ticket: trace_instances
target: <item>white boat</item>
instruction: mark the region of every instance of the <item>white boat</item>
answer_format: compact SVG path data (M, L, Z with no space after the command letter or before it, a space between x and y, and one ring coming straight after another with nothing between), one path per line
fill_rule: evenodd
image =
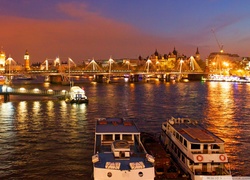
M202 81L217 82L231 82L246 83L250 83L250 77L246 77L242 76L244 77L236 76L230 76L218 75L214 74L216 75L207 75L209 76L205 78L203 77L202 76Z
M132 120L121 118L101 118L96 120L95 139L94 155L92 156L93 168L93 176L94 180L143 180L153 180L155 176L154 171L154 157L148 154L140 140L140 133L138 129Z
M172 118L163 123L162 126L161 141L165 146L167 151L169 151L177 161L177 162L182 168L190 177L193 180L206 180L210 179L217 180L232 180L233 178L229 169L228 157L224 149L224 141L209 131L200 126L196 121L191 120L187 118L173 118Z
M80 86L73 86L70 88L69 95L66 99L65 101L71 103L75 103L79 104L84 103L88 103L88 99L86 95L85 96L85 91L84 89L79 87Z

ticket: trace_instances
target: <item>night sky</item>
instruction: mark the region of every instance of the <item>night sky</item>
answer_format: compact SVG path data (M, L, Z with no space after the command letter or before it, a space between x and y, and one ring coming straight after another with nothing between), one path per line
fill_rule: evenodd
M46 58L50 59L54 59L58 56L64 58L70 57L76 62L80 62L87 59L109 59L111 55L113 59L126 58L136 58L140 55L145 58L153 53L157 49L160 54L167 54L173 51L174 46L179 53L189 56L194 55L198 46L203 61L208 57L209 53L220 51L212 30L214 30L220 44L223 45L224 52L239 54L241 56L250 56L249 50L250 40L250 0L244 0L136 0L0 0L0 44L8 57L11 53L11 57L18 62L22 62L25 51L28 49L30 56L31 62L43 62Z

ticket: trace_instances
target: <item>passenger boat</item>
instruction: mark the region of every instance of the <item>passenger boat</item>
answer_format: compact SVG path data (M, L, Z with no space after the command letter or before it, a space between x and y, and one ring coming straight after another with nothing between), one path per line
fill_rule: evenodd
M154 180L154 157L148 154L147 153L140 139L140 133L137 127L132 119L116 118L100 118L96 120L95 135L95 140L94 155L92 156L93 168L93 179L96 180Z
M166 152L163 147L160 141L159 136L158 137L155 135L151 133L142 132L141 135L141 140L147 152L155 158L154 169L155 167L155 180L163 180L168 179L177 180L187 180L188 178L180 168L173 160L170 153Z
M217 180L217 179L224 180L233 180L230 170L228 168L229 166L227 154L225 153L224 146L224 141L209 131L200 126L197 121L191 120L187 118L173 118L173 117L162 124L161 141L166 147L166 148L175 158L184 171L190 176L192 180L206 180L210 179Z
M85 91L84 89L79 87L80 86L73 86L70 88L69 95L67 96L65 101L71 103L75 103L79 104L84 103L88 103L88 99L86 95L85 96Z
M29 76L21 75L19 76L18 76L14 79L19 80L33 80L33 77Z

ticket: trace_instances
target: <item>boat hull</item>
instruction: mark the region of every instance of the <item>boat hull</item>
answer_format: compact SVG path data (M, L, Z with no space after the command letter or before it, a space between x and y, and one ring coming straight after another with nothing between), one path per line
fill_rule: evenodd
M154 170L153 172L154 167L150 167L145 169L125 170L116 170L110 169L98 168L94 167L94 180L143 180L154 180ZM110 174L112 174L111 177L110 176L109 178Z
M88 99L76 99L78 100L73 99L69 101L71 104L79 104L88 103Z

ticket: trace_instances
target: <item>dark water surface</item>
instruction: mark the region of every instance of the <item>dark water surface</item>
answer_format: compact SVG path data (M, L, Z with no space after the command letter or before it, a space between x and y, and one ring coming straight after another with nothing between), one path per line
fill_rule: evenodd
M0 100L0 179L90 179L92 172L92 168L91 157L93 152L94 128L94 119L100 117L128 117L137 118L136 122L141 130L156 133L160 132L161 123L171 116L186 116L199 121L208 129L223 139L226 143L226 152L228 153L231 164L231 169L234 175L250 175L249 169L250 165L250 96L250 84L244 84L211 82L203 83L199 82L177 83L168 83L153 82L149 83L129 83L93 84L89 83L79 85L84 87L89 98L89 104L73 105L67 104L63 101L46 97L37 97L11 96L11 102L4 103L2 96ZM19 85L15 87L35 88L33 87L45 88L43 84L37 85ZM53 89L66 89L68 87L52 85L46 85Z

